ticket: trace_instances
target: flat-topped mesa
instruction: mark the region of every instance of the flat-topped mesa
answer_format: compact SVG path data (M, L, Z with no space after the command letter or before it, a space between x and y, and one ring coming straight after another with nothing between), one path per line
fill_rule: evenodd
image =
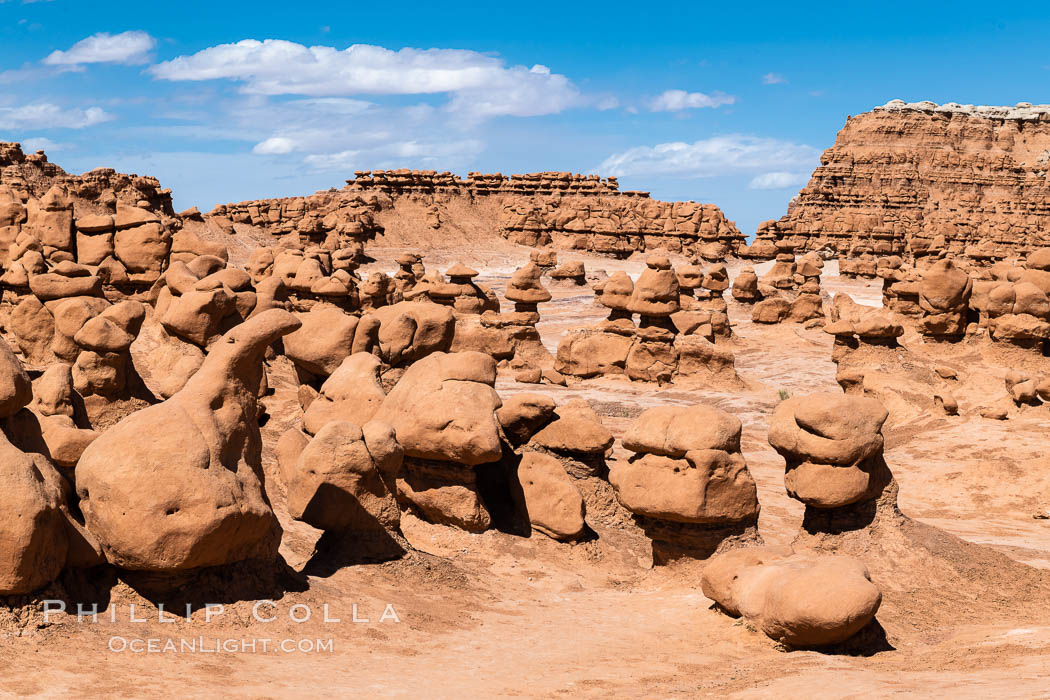
M859 244L867 245L875 256L897 254L912 257L944 254L966 255L982 265L1050 243L1050 106L1022 103L1010 108L922 102L909 104L896 100L869 112L849 117L806 186L790 204L786 216L760 225L755 246L768 257L774 247L803 251L827 249L843 255Z
M145 202L146 208L164 217L173 217L171 190L162 187L155 177L118 173L111 168L98 168L79 175L72 175L50 161L41 149L30 155L24 153L19 143L0 141L0 185L6 185L24 202L31 198L42 198L48 190L57 185L64 190L75 200L77 215L111 213L115 205L138 206Z
M539 194L592 195L596 194L648 198L649 192L620 191L616 177L605 178L595 175L584 175L565 172L544 172L505 176L500 173L489 174L470 172L465 180L448 171L397 169L391 170L355 171L355 178L346 180L348 190L377 190L388 194L429 193L440 192L475 195L508 194L535 195Z
M234 223L256 226L277 237L293 232L322 236L331 231L352 235L363 241L381 234L388 243L403 236L406 243L417 244L419 238L445 240L457 237L476 242L479 231L493 231L517 244L591 251L621 257L658 248L717 262L745 247L745 238L716 205L691 202L663 202L651 199L648 192L620 191L617 178L559 172L549 172L513 175L470 173L464 178L446 171L397 169L393 170L358 171L341 190L329 189L305 197L259 200L218 206L210 214L214 222L232 232Z

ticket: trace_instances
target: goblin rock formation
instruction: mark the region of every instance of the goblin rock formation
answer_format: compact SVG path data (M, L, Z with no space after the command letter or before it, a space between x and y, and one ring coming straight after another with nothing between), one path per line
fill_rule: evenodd
M646 261L647 268L635 282L621 270L595 286L597 301L610 309L609 318L597 326L569 332L559 344L554 369L565 375L584 378L609 375L624 376L632 380L661 383L676 382L727 386L740 385L741 381L735 370L732 352L715 342L731 335L723 293L729 286L724 266L715 265L702 276L694 269L676 272L666 256L650 256ZM695 289L702 286L704 299L697 299ZM633 322L633 314L639 314L639 324Z
M301 324L287 311L270 310L231 330L219 342L184 388L166 401L136 413L109 430L87 447L77 466L77 489L86 523L111 563L127 569L163 572L227 564L247 559L273 557L280 538L280 529L265 493L256 398L263 378L262 357L269 345Z
M654 561L664 563L683 556L703 558L722 549L755 539L759 507L755 483L740 452L741 422L736 418L715 408L699 405L690 407L656 407L643 412L630 427L623 440L624 447L635 453L629 461L617 461L608 476L622 505L628 509L653 541Z
M1034 247L1048 244L1050 227L1050 106L983 107L925 102L906 104L897 100L849 119L807 184L790 206L786 217L760 225L755 246L771 258L775 249L770 244L800 252L827 248L843 256L859 245L867 246L867 253L921 256L939 250L986 260L1020 254Z

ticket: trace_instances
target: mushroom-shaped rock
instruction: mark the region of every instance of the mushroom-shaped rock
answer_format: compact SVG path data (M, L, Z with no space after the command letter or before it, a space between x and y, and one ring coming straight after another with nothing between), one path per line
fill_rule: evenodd
M387 396L373 420L391 425L407 457L397 485L399 496L430 521L451 524L469 531L484 531L491 523L491 517L478 492L476 466L499 461L502 449L495 412L502 404L493 387L496 374L495 362L490 356L477 352L449 353L434 353L411 365Z
M681 265L676 268L676 275L679 283L680 289L690 291L700 287L704 278L703 270L699 266L687 264L688 265Z
M232 329L215 343L198 372L172 398L133 414L105 432L86 449L77 466L77 489L88 530L97 538L108 562L127 569L167 572L227 564L251 558L271 558L276 552L281 530L264 492L257 398L263 375L262 359L268 345L302 325L291 313L272 309Z
M508 283L505 295L508 300L518 304L533 305L549 301L552 297L551 293L541 284L542 269L534 263L529 263L515 272Z
M601 304L615 311L627 311L634 291L634 284L630 277L623 270L615 272L604 282L599 300Z
M451 462L471 466L499 460L501 453L495 412L502 404L493 387L496 373L495 362L490 356L478 352L448 353L434 353L411 365L383 402L373 419L393 425L398 440L409 457Z
M877 310L865 314L853 324L853 331L864 340L884 341L902 336L904 332L903 326L890 314L881 310Z
M688 452L695 449L715 449L730 452L739 452L742 427L740 420L722 410L704 405L684 406L662 406L646 410L631 424L623 439L625 449L640 453L647 453L679 458L685 457Z
M937 261L924 271L918 288L919 296L919 307L924 313L922 320L923 330L926 335L936 337L949 337L962 335L965 330L966 313L973 286L972 280L967 273L956 266L951 260L946 258Z
M609 477L621 504L631 512L653 541L654 558L661 562L684 555L706 557L727 543L754 537L759 510L756 486L739 448L741 427L739 420L715 408L696 406L692 407L660 407L644 411L628 430L624 446L637 453L629 460L618 460L612 465Z
M557 452L575 452L587 454L604 454L613 444L614 439L612 433L599 422L595 416L570 408L562 407L557 409L558 417L532 436L532 443Z
M741 617L773 639L793 647L819 647L844 641L865 627L874 617L881 603L881 593L871 581L867 568L862 562L851 557L794 553L789 550L769 547L755 547L728 551L715 556L707 564L701 579L702 591L730 615Z
M729 280L727 270L725 264L717 264L710 267L705 273L702 284L703 288L712 291L720 293L729 288Z
M790 398L777 405L770 423L768 438L770 444L786 461L785 484L789 495L815 508L836 508L877 497L885 486L888 471L882 458L884 441L881 430L889 412L876 400L861 396L826 393L819 393L803 397Z
M660 256L652 256L646 262L647 268L640 276L636 284L628 308L632 312L645 316L658 317L669 316L679 310L679 284L667 258Z
M759 292L758 283L759 281L753 267L748 266L741 269L733 283L731 294L735 300L744 303L752 303L761 299L763 295Z
M465 280L469 280L479 275L479 272L461 263L457 263L446 270L446 275L452 280L456 281Z

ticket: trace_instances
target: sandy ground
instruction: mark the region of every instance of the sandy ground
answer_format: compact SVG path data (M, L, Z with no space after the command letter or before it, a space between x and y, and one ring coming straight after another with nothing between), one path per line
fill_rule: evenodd
M269 455L270 489L286 533L282 550L289 569L257 612L266 622L254 618L252 601L225 600L223 613L194 610L191 621L159 622L157 609L132 582L92 584L116 613L115 621L54 614L46 625L38 615L0 617L0 689L9 694L75 697L327 697L363 693L370 697L875 697L1026 698L1050 696L1050 612L1037 610L931 624L886 586L881 619L889 648L868 656L781 650L768 639L714 610L700 591L697 564L652 569L648 542L627 532L599 530L599 539L575 545L558 544L538 534L528 540L497 532L474 535L404 517L404 532L415 551L398 562L334 567L311 558L318 531L288 519ZM970 416L923 416L887 430L887 460L900 484L900 508L912 517L1036 567L1050 568L1050 521L1032 518L1050 504L1050 440L1045 409L1000 422ZM734 393L661 388L614 380L593 380L564 387L520 385L501 375L499 392L545 391L560 403L579 396L592 401L618 438L639 410L663 403L713 403L739 416L744 423L743 448L763 505L759 529L768 543L790 543L801 524L802 505L786 497L782 462L765 441L766 424L780 392L838 391L829 335L795 326L769 328L750 324L747 308L730 304L738 371L751 388ZM459 260L483 272L480 281L501 290L512 271L527 260L528 250L509 245L430 250L426 262L442 269ZM556 289L552 302L541 306L543 341L552 352L565 331L603 318L588 289ZM298 418L290 373L279 364L274 369L267 443ZM826 291L848 291L861 303L879 305L880 285L839 279L830 263L823 281ZM641 271L643 263L561 253L562 260L583 259L589 269ZM393 272L392 259L403 249L370 249L378 268ZM156 652L120 647L155 638ZM272 648L289 638L302 652ZM184 645L203 636L194 652ZM170 639L181 651L162 650Z

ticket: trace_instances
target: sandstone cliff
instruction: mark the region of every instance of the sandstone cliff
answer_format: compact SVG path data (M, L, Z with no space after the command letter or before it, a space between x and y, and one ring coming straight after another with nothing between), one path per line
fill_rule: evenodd
M162 216L173 217L171 189L163 188L155 177L122 174L110 168L98 168L80 175L72 175L50 162L43 151L25 155L19 143L0 142L0 185L6 185L22 200L42 197L51 187L58 185L74 199L79 213L99 213L118 204L144 207Z
M661 202L650 198L647 192L621 191L616 179L554 172L516 175L470 173L465 180L448 172L401 170L358 171L342 190L327 190L305 197L251 201L217 206L209 215L221 225L227 222L253 225L278 236L293 232L318 234L334 230L365 240L382 235L386 242L401 245L421 243L440 245L471 242L496 233L515 243L533 246L552 244L559 249L587 250L620 256L658 248L718 260L735 251L745 238L715 205L690 202Z
M848 118L834 145L823 153L820 166L781 219L760 225L755 247L771 255L778 248L799 252L826 248L841 254L868 245L878 254L921 255L942 250L979 259L1007 257L1050 243L1050 105L1019 104L1014 107L978 107L951 103L939 106L931 102L907 103L895 100L872 111Z

